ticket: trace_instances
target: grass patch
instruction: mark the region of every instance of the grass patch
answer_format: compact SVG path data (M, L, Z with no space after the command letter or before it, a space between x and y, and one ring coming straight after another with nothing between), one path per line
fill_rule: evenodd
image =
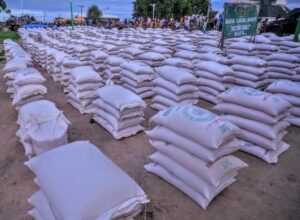
M15 41L17 41L19 38L19 34L18 36L17 32L8 31L6 32L0 32L0 44L2 44L5 39L11 39Z

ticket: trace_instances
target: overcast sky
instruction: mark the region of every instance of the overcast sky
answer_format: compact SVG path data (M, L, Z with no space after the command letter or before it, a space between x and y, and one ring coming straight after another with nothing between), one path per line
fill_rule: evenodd
M70 0L6 0L7 3L13 14L20 15L22 11L22 1L23 3L23 9L24 13L28 13L33 15L39 20L43 20L43 12L46 12L46 21L52 21L56 17L70 17ZM84 5L83 12L85 13L88 7L92 4L97 4L104 14L109 15L115 15L121 18L131 17L132 9L132 2L135 0L101 0L97 1L87 0L73 0L74 16L80 14L80 9L79 5ZM212 7L214 10L218 10L222 9L223 5L226 0L212 0ZM288 0L288 7L291 8L300 7L300 0ZM229 0L226 1L229 2Z

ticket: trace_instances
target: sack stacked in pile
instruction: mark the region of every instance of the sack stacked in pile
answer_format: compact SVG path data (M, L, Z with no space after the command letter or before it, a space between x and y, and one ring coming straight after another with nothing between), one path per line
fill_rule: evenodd
M279 37L275 35L276 36L272 35L274 36L270 36L269 39L271 40L271 44L275 45L279 48L281 52L286 53L290 50L296 48L300 46L299 42L293 42L292 40L293 36L291 35L289 36Z
M198 90L197 78L195 76L188 72L172 66L165 66L154 69L158 76L154 81L155 87L153 90L156 96L152 99L152 103L151 107L157 110L162 110L176 105L185 103L186 104L195 104L198 102L196 93Z
M200 61L212 61L222 64L226 65L230 64L230 60L224 56L220 54L210 53L199 53L198 55L197 53L196 59Z
M104 73L103 78L106 80L110 79L111 80L116 83L121 83L121 79L120 81L121 75L121 70L122 72L121 64L127 61L122 58L123 57L113 56L109 56L105 61L105 71L102 73Z
M16 134L20 141L24 147L26 156L38 155L52 149L68 143L67 131L69 122L65 117L62 112L57 109L55 103L45 100L38 100L40 101L35 101L22 106L18 113L18 118L17 123L20 127Z
M144 127L140 125L144 122L144 110L146 106L145 102L137 95L129 90L117 85L110 85L102 88L97 91L97 99L93 103L96 107L95 113L93 119L100 125L105 129L116 139L120 139L134 135L139 132L144 130Z
M145 63L146 64L153 68L161 66L165 58L162 54L154 52L147 52L138 56L138 60Z
M290 114L286 119L286 121L293 125L298 126L300 127L300 84L299 82L295 82L288 80L279 80L272 83L272 84L267 87L266 91L273 93L277 96L278 96L287 101L293 106L289 109Z
M300 75L298 75L296 69L300 64L300 59L296 56L290 54L282 53L276 53L264 58L268 61L269 65L267 74L268 74L270 79L269 80L270 82L274 82L275 80L284 79L288 79L296 81L300 81Z
M5 53L6 60L8 61L5 66L3 71L8 72L15 71L19 69L23 68L25 67L23 66L30 67L32 66L32 62L31 55L25 51L24 50L19 44L11 40L7 39L3 41ZM10 69L14 68L13 69L13 70ZM16 61L11 61L14 60Z
M186 50L183 50L176 52L174 55L175 58L180 58L188 62L193 62L197 61L194 59L197 59L197 54L198 54L197 52L193 52Z
M82 66L72 69L71 74L72 78L70 79L69 84L67 88L68 92L68 98L67 102L77 109L81 114L88 113L93 113L96 107L92 103L96 97L96 90L103 86L103 81L101 77L89 66Z
M287 54L290 54L296 56L300 59L300 45L299 47L293 48L289 50L288 50Z
M15 90L14 89L14 81L17 75L20 74L26 75L35 74L33 75L37 77L39 75L40 79L42 77L38 71L34 68L26 68L12 72L9 72L4 75L4 78L7 80L6 85L8 86L7 91L7 93L12 94L14 94ZM10 97L13 98L13 95ZM43 80L45 80L44 77Z
M263 86L268 83L267 67L268 63L265 61L261 59L255 57L237 56L233 58L230 61L232 65L231 67L234 71L233 77L234 79L234 84L237 85L245 86L254 88L258 88Z
M150 48L150 51L154 52L159 53L165 57L165 58L169 58L173 56L173 51L170 49L165 47L159 46L152 46L154 47Z
M217 96L228 88L228 86L224 83L229 82L233 82L232 77L228 77L233 75L234 71L229 67L225 65L212 61L201 61L195 63L195 74L198 78L199 92L197 92L197 96L203 99L212 103L217 104L218 101Z
M121 53L120 56L124 58L125 59L130 60L134 60L138 59L138 56L142 54L143 52L144 54L144 51L138 48L134 47L131 46L131 47L124 48Z
M61 78L60 76L59 80L62 86L67 87L72 76L71 75L72 68L73 69L77 67L83 66L83 63L76 58L69 56L68 57L64 57L64 58L61 65L61 72L60 70ZM65 90L64 92L66 92Z
M154 162L145 166L146 170L159 176L182 191L199 204L202 208L206 209L208 205L217 194L236 181L236 177L239 169L247 166L244 162L233 156L228 155L238 150L241 147L238 140L234 138L240 131L236 126L231 123L204 109L191 105L179 105L160 112L151 118L150 121L155 123L156 127L151 130L146 132L150 140L149 141L152 146L156 148L157 152L148 157Z
M98 148L86 141L80 141L65 145L35 157L24 164L31 169L37 177L36 183L40 189L27 200L34 207L28 213L36 219L41 219L54 220L58 218L63 219L123 219L127 218L131 219L135 216L140 213L145 204L149 202L146 195L136 182L104 155Z
M75 45L77 46L73 47L72 55L75 57L78 57L81 62L85 65L89 64L90 55L90 51L91 51L88 47L80 45Z
M222 118L230 121L241 128L242 132L239 136L244 142L241 150L254 155L264 160L269 163L278 163L278 156L288 149L289 145L282 141L284 137L288 132L286 130L289 125L284 119L289 114L288 112L291 105L286 101L277 96L247 87L234 87L218 96L223 102L218 104L214 108L215 111L225 114Z
M102 74L106 67L105 66L105 61L109 56L109 55L102 51L97 50L90 52L90 57L89 64L93 66L96 71L100 74Z
M121 67L122 68L121 75L122 75L121 80L124 84L122 86L132 91L141 97L142 99L152 97L154 94L153 90L154 86L153 80L155 76L155 74L152 68L144 63L137 61L130 61L122 64Z
M173 66L179 68L183 70L192 73L190 74L194 74L194 70L193 72L194 66L192 61L190 61L180 58L176 58L176 57L174 58L169 58L165 60L164 60L163 64L166 65Z
M6 78L9 78L8 84L8 88L7 92L12 93L11 98L12 96L13 100L12 104L18 109L23 105L33 101L39 100L44 98L46 93L47 93L47 89L43 84L46 80L41 74L40 72L35 69L31 68L26 68L26 69L15 71L17 72L12 72L5 75Z
M257 47L257 49L256 50L259 58L264 59L265 57L277 52L281 51L280 50L277 46L271 44L271 40L266 37L262 35L257 35L255 36L255 40L254 42ZM250 37L244 37L248 40L250 40Z
M52 74L51 75L51 76L55 82L60 80L61 76L61 66L64 59L64 58L68 56L66 53L57 51L53 55L53 62L50 67L49 65L47 68L48 69L48 73Z
M227 51L227 56L228 58L232 58L238 56L254 56L258 55L257 51L257 47L255 44L242 42L237 42L230 44L227 48L226 53ZM245 57L244 59L246 59Z

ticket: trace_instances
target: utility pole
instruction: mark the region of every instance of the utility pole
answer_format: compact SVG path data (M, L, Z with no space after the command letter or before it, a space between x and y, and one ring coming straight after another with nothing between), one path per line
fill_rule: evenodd
M86 6L82 5L77 6L80 7L81 11L81 23L83 23L83 16L82 18L83 15L82 14L83 8Z
M23 15L23 0L20 0L21 9L22 13L22 17Z
M155 13L155 9L156 5L157 4L153 3L149 5L152 6L152 20L154 20L154 19L155 15L154 17Z
M45 24L45 19L47 14L46 13L44 10L43 15L43 20Z

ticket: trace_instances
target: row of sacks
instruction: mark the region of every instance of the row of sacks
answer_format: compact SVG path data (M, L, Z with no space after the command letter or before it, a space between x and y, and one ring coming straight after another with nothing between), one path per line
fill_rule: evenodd
M44 97L47 92L47 88L42 84L45 82L45 78L41 74L41 73L32 67L32 61L30 55L23 50L18 44L12 41L8 40L4 42L6 54L7 62L2 70L4 76L7 80L7 84L8 88L7 91L13 99L12 105L16 107L14 108L19 109L23 105L30 102L44 98Z
M293 125L298 126L300 127L300 83L288 80L278 80L269 85L266 89L266 91L274 94L289 102L292 106L293 107L289 109L290 114L286 119L286 121Z
M267 60L269 64L269 66L267 69L267 74L269 77L269 82L273 82L282 79L288 79L294 81L300 81L300 76L298 72L299 72L300 68L300 58L291 54L281 53L275 53L271 55L266 57L265 60Z
M36 176L34 182L40 188L27 200L33 207L28 213L35 219L53 220L60 219L132 219L142 211L144 207L149 201L148 197L139 185L130 177L108 158L95 146L87 141L79 141L64 145L35 157L24 163Z
M152 130L146 132L149 138L149 142L157 151L149 157L153 162L144 166L146 170L159 176L163 179L179 189L199 204L202 208L206 209L215 196L230 185L235 182L239 170L248 165L231 154L240 149L240 143L236 138L240 133L240 129L233 124L204 109L191 105L178 105L160 112L151 118L150 122L156 125Z
M289 147L288 143L283 142L283 139L288 133L287 129L290 124L284 120L289 114L289 110L291 106L287 101L277 96L248 87L234 87L217 96L222 101L214 107L213 110L222 114L222 119L230 121L239 127L243 131L238 136L242 141L242 151L252 154L264 160L269 163L277 163L279 155L286 151Z

